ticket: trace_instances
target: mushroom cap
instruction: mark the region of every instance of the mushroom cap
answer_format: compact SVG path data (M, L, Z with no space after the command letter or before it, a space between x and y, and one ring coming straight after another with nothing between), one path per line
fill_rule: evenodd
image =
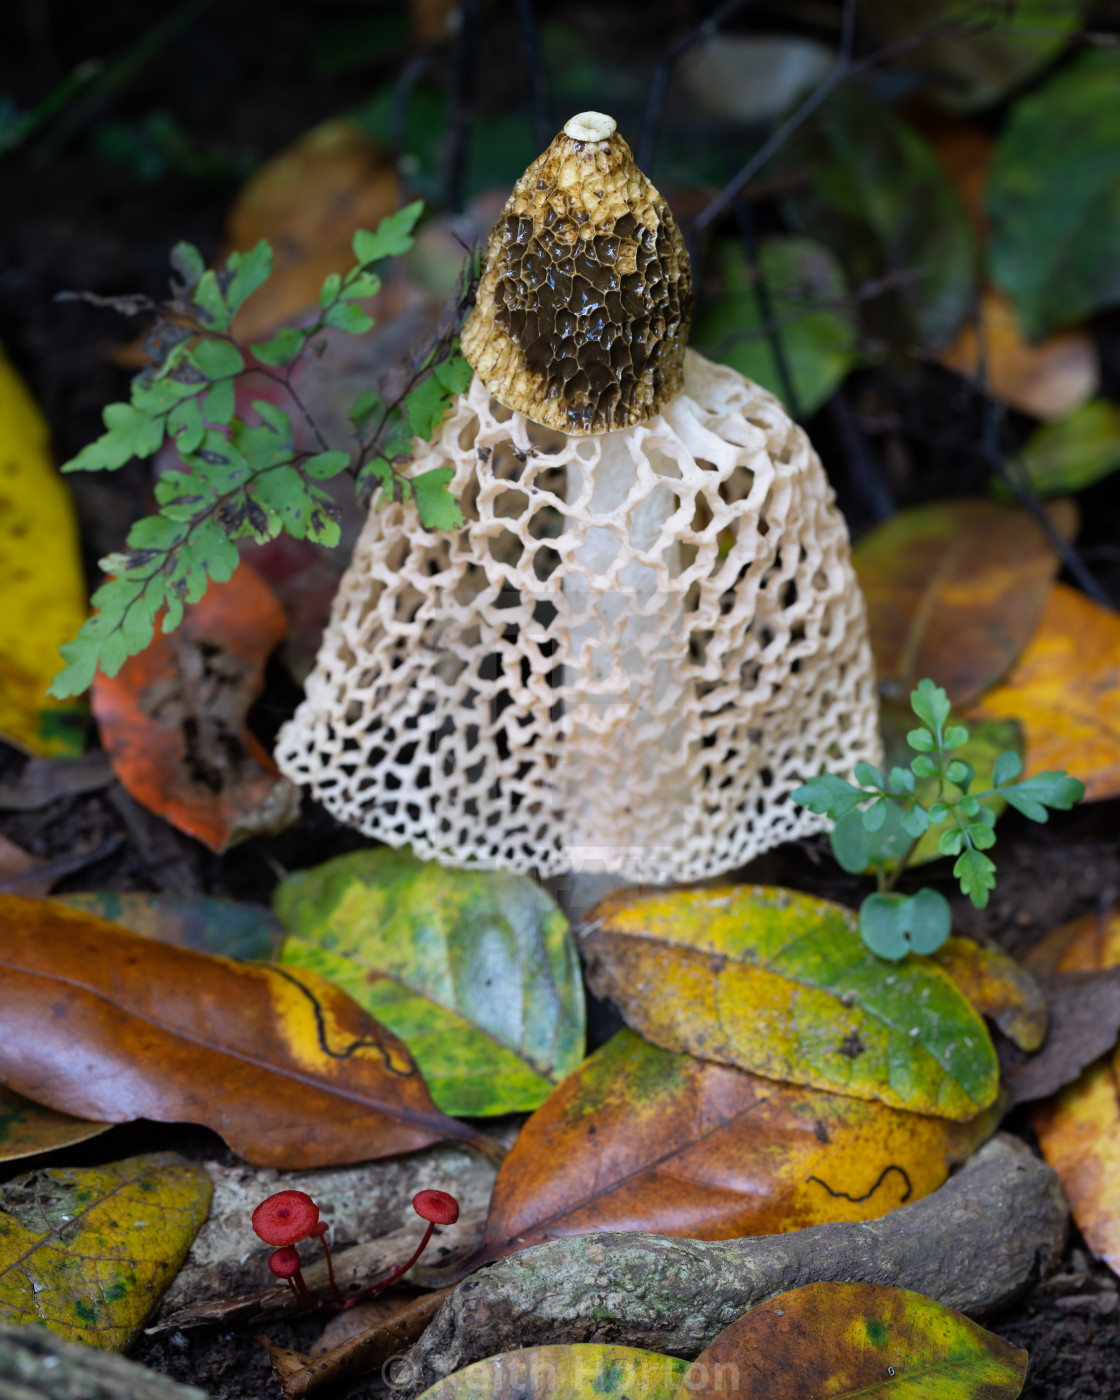
M574 117L518 181L488 239L476 303L461 332L462 351L498 402L543 425L574 435L598 434L649 420L682 389L684 352L692 310L692 281L688 255L681 234L663 198L635 165L629 147L606 114L588 111Z
M456 1199L449 1194L438 1190L430 1189L419 1192L413 1199L413 1208L421 1218L440 1225L451 1225L459 1219L459 1205Z
M701 880L734 869L780 843L829 828L828 820L790 802L793 789L824 771L851 776L858 761L881 763L874 667L845 525L817 453L774 396L733 370L687 351L684 392L648 425L589 438L553 434L497 406L479 378L455 401L432 443L417 443L413 473L446 468L466 521L458 532L428 533L408 503L371 511L339 590L304 701L281 733L275 756L284 775L308 788L335 817L388 844L449 865L551 875L600 870L649 883Z
M319 1220L319 1209L310 1196L299 1190L286 1190L268 1197L257 1206L252 1215L252 1228L265 1243L281 1246L291 1246L307 1237Z
M300 1257L297 1250L290 1246L285 1246L274 1251L269 1257L268 1266L271 1272L280 1279L289 1279L300 1272L301 1264Z

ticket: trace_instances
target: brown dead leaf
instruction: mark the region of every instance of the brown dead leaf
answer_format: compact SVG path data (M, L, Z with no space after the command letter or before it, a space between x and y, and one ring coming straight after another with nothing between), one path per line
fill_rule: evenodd
M246 303L235 319L234 334L243 343L260 340L307 308L317 306L323 279L332 272L344 273L354 264L350 239L358 228L372 229L397 207L399 188L395 167L384 151L351 120L342 116L321 123L259 169L247 182L231 210L228 223L229 250L247 251L266 237L274 250L273 273L267 284Z
M1033 1107L1031 1118L1044 1158L1057 1172L1077 1224L1092 1251L1118 1273L1120 1268L1120 1051L1114 1051L1095 1061L1057 1095ZM1120 914L1115 909L1108 914L1091 915L1049 936L1049 948L1039 954L1039 962L1058 954L1053 965L1057 973L1072 973L1082 980L1072 991L1089 991L1088 979L1100 980L1105 969L1120 971ZM1087 995L1074 1012L1072 1044L1075 1049L1081 1029L1076 1023L1102 1013ZM1114 1016L1117 992L1113 979L1109 976L1111 1009ZM1054 1036L1059 1033L1056 1000Z
M993 397L1046 422L1065 417L1090 399L1100 386L1100 368L1095 342L1086 329L1075 328L1058 332L1033 345L1025 339L1010 301L988 286L981 293L980 318L984 352L985 385ZM978 380L981 361L974 322L966 322L952 342L937 355L942 365L969 379Z
M489 1152L497 1144L436 1110L406 1046L333 985L311 972L209 956L140 937L104 920L49 901L0 896L0 1082L61 1112L113 1122L146 1118L203 1123L221 1134L233 1149L257 1165L297 1168L378 1158L452 1138Z
M1085 783L1087 802L1120 795L1120 616L1061 582L1053 587L1031 639L1003 683L983 696L964 716L967 721L1015 718L1022 724L1025 740L1025 774L1064 769Z
M14 877L25 876L44 864L44 860L31 854L2 834L0 834L0 883L9 881Z
M326 1385L378 1370L390 1358L404 1351L421 1335L452 1289L446 1287L420 1296L381 1300L377 1320L363 1330L328 1348L313 1347L309 1354L274 1347L263 1337L285 1400L296 1400ZM334 1322L344 1323L349 1315L342 1312Z
M246 715L262 687L266 660L285 632L285 616L270 588L249 566L242 564L228 583L211 583L203 599L187 610L179 628L167 636L157 630L149 648L129 659L115 678L98 673L92 689L93 710L100 727L102 741L122 786L142 805L218 853L247 836L283 829L298 815L298 791L279 774L270 756L245 726Z
M929 503L899 512L863 538L853 552L853 562L867 602L872 645L882 692L888 698L905 699L923 676L946 688L954 707L977 699L1007 672L1029 640L1044 609L1060 561L1041 528L1025 510L980 499L962 499ZM1053 501L1049 507L1056 525L1068 539L1076 532L1076 509L1070 501Z

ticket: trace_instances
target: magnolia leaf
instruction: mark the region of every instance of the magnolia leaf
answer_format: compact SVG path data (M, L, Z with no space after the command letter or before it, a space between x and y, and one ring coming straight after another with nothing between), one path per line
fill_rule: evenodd
M221 1134L234 1150L254 1164L292 1169L377 1158L451 1139L491 1148L487 1138L438 1112L406 1047L341 991L310 971L234 962L147 939L51 901L0 897L0 1081L58 1110L121 1123L138 1117L203 1123Z
M207 1173L172 1152L151 1154L99 1167L48 1169L0 1187L0 1318L18 1325L38 1324L72 1341L111 1350L126 1350L174 1277L208 1211L212 1189Z
M963 499L922 505L901 511L863 537L853 552L853 562L867 602L871 639L881 689L886 698L904 700L923 677L945 688L954 707L974 701L1008 671L1028 641L1042 613L1060 561L1042 529L1025 510L984 500ZM1058 501L1048 507L1058 527L1069 538L1074 532L1076 512L1070 503Z
M998 1093L998 1064L985 1025L949 977L926 959L914 958L889 971L864 943L852 912L830 902L775 887L725 886L651 894L626 889L602 901L589 913L581 941L592 988L615 1003L629 1024L655 1044L785 1080L963 1121L990 1105ZM673 996L648 996L650 986L673 986Z
M808 238L782 235L760 240L759 263L771 304L770 313L778 328L800 411L811 414L829 398L855 363L858 325L847 295L847 285L842 269L826 247ZM723 242L716 250L723 286L721 295L701 309L692 337L713 360L730 365L780 397L786 386L776 365L749 264L739 241Z
M1031 973L1007 954L999 950L982 946L971 939L951 937L932 954L934 959L949 975L980 1014L994 1021L1001 1031L1025 1052L1036 1052L1046 1039L1048 1024L1046 999Z
M1001 1109L993 1108L965 1123L897 1110L878 1103L787 1084L654 1047L630 1030L623 1030L585 1060L526 1124L497 1175L484 1244L469 1263L475 1265L551 1239L596 1231L640 1231L707 1240L777 1233L819 1223L875 1219L936 1189L997 1127ZM864 1053L858 1035L851 1034L843 1049L856 1058Z
M85 707L49 698L45 691L58 667L58 648L75 635L87 615L85 584L74 511L70 496L50 458L47 423L25 385L0 350L0 470L4 474L0 498L0 712L0 737L40 755L76 755L84 747Z
M422 1400L625 1400L638 1395L644 1400L671 1400L689 1368L687 1360L633 1348L592 1343L530 1347L480 1360L439 1381L424 1392Z
M1120 630L1120 619L1115 612L1091 601L1076 589L1060 583L1055 585L1031 640L1003 684L987 693L964 717L970 720L1016 718L1022 725L1025 738L1026 769L1029 777L1062 770L1084 781L1086 800L1095 801L1120 795ZM1046 791L1066 799L1074 794L1048 785Z
M1120 115L1114 98L1119 75L1115 53L1090 50L1013 105L996 146L988 186L987 207L992 229L989 263L994 282L1013 301L1029 337L1036 338L1120 300L1120 265L1116 261L1113 231L1120 220L1120 174L1114 156L1120 133Z
M77 1118L40 1105L0 1084L0 1163L53 1150L87 1140L106 1131L111 1125L107 1123Z
M176 946L247 961L271 961L283 939L283 928L269 908L215 898L112 891L54 895L55 901L114 923L137 934Z
M1028 1355L954 1310L913 1291L866 1283L818 1282L774 1296L751 1310L720 1334L691 1366L674 1400L715 1400L716 1396L738 1395L747 1400L802 1400L818 1396L833 1400L921 1396L933 1400L1014 1400L1020 1393L1026 1373Z
M383 848L356 852L286 878L277 888L273 904L289 932L280 961L314 970L344 990L405 1042L417 1062L436 1104L446 1112L469 1116L535 1109L584 1054L584 1002L578 958L564 916L545 892L526 877L497 872L452 870L401 851Z

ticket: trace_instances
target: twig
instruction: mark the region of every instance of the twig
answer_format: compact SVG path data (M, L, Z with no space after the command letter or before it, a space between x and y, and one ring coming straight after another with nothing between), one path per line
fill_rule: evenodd
M751 0L725 0L707 18L687 33L671 47L658 64L651 80L638 149L637 164L641 170L648 172L652 167L656 144L672 75L678 61L691 47L714 34L727 18Z
M828 402L828 412L834 430L844 451L848 466L849 479L856 494L876 524L894 514L894 503L870 452L854 412L841 385Z
M774 318L769 288L761 262L749 202L741 199L736 202L735 213L741 242L751 269L756 300L760 319L764 327L787 408L792 418L800 420L802 413L780 329Z
M547 79L536 21L533 0L516 0L517 9L525 53L530 102L537 145L542 151L548 146L554 134L551 121Z
M450 213L462 212L465 200L467 155L475 81L477 41L481 15L481 0L462 0L459 10L460 22L454 46L454 56L449 140L446 152L443 188L443 206Z

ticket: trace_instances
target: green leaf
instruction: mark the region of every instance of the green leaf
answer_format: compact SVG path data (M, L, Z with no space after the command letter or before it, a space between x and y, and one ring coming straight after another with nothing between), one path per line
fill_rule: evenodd
M316 480L327 480L335 477L348 468L350 461L350 453L335 450L318 453L302 462L301 470L308 476Z
M865 829L870 832L877 832L883 827L887 815L888 805L885 799L877 799L861 812L862 823Z
M253 344L249 347L254 356L262 363L277 368L283 368L293 363L302 351L307 339L306 332L292 327L284 327L267 341Z
M381 279L375 274L362 272L355 268L344 280L339 299L345 302L368 299L377 295L381 288Z
M423 1393L422 1400L511 1400L515 1395L518 1400L628 1400L633 1395L645 1400L672 1400L690 1365L686 1360L623 1346L589 1343L530 1347L478 1361L436 1382Z
M906 736L907 743L915 751L921 753L929 753L937 748L936 738L930 731L924 728L909 730Z
M659 891L622 890L600 902L580 934L592 990L612 1000L630 1026L652 1044L770 1077L964 1122L993 1101L998 1091L998 1064L983 1022L950 978L933 963L911 959L888 976L861 936L855 915L839 905L781 888L724 884L720 888ZM948 929L941 897L925 892L914 900L891 896L906 912L893 918L925 948ZM854 1058L844 1053L845 1038L855 1035L862 1048ZM672 995L649 995L650 987L672 987Z
M189 242L181 241L174 246L170 255L170 262L173 270L177 273L183 284L184 290L187 294L192 293L205 271L205 262L199 250Z
M566 920L547 895L531 879L497 872L457 871L417 859L408 852L384 848L345 855L282 880L274 897L275 910L289 932L281 961L315 969L341 987L405 1041L420 1066L436 1103L448 1113L490 1114L535 1108L584 1055L584 1006L579 964Z
M858 329L853 309L846 302L848 292L844 274L832 254L821 244L801 236L777 235L760 239L759 261L800 409L810 414L826 402L855 363ZM759 305L749 263L739 240L719 243L715 254L723 290L717 298L701 306L691 338L713 359L729 365L780 396L785 391Z
M1065 418L1039 426L1020 450L1018 461L1031 487L1039 496L1046 497L1083 490L1120 467L1120 406L1098 397L1082 405Z
M287 533L298 539L306 536L310 520L311 506L306 483L298 470L290 466L281 466L256 477L248 489L248 496L267 512L275 513Z
M355 231L352 241L352 248L357 262L365 266L391 256L398 256L408 251L414 243L411 233L424 209L423 201L418 200L381 220L375 233L364 230Z
M223 333L229 330L232 316L224 297L216 273L212 270L207 270L200 279L193 295L192 305L199 320L206 329L216 333Z
M459 529L463 524L463 517L459 505L448 488L455 471L450 467L433 469L409 479L413 491L420 520L425 529L433 531Z
M918 839L928 831L930 826L930 817L926 810L916 801L910 808L900 813L899 820L903 830L911 839Z
M867 794L838 776L824 773L794 790L791 795L793 801L816 813L828 816L836 820L851 812L867 799Z
M929 954L937 950L947 939L951 930L951 911L947 901L939 892L926 888L911 896L896 894L872 894L865 898L860 909L860 929L864 942L877 955L892 961L899 961L909 953Z
M973 844L978 850L990 849L996 842L996 834L987 823L981 821L972 823L967 829L967 833Z
M350 334L363 334L373 328L376 321L353 302L339 301L329 307L324 318L325 326Z
M135 457L145 458L154 454L163 443L166 419L162 417L152 417L137 411L131 404L115 403L107 406L103 411L103 420L108 431L79 452L77 456L63 467L63 471L112 470L120 468Z
M231 311L236 312L245 301L269 279L272 269L273 253L267 239L263 239L249 252L232 252L224 263L226 271L233 274L226 291L226 301Z
M894 765L889 771L889 789L893 794L912 796L915 790L915 779L913 774L906 769Z
M116 891L112 892L72 893L52 896L53 901L108 920L144 937L196 951L249 961L271 961L280 946L284 931L269 908L218 898Z
M1013 786L1001 787L1000 794L1010 805L1033 821L1044 823L1048 818L1047 808L1058 810L1068 810L1085 796L1085 784L1079 780L1071 777L1064 771L1048 771L1033 776Z
M474 370L463 355L455 355L433 367L433 374L444 390L451 396L466 392L472 382Z
M192 453L202 442L206 430L198 398L190 398L182 401L171 411L166 420L166 431L176 439L176 445L180 454Z
M320 307L325 308L332 306L337 300L342 281L341 275L337 273L330 273L324 280L319 297Z
M204 397L202 405L203 416L209 423L228 425L232 420L235 409L235 393L233 379L225 379L215 384Z
M384 402L380 394L376 390L370 389L362 392L354 402L349 412L348 416L358 431L362 430L374 416L384 409Z
M1092 50L1059 69L1045 84L1015 101L996 145L987 191L987 206L992 228L989 262L993 280L1011 299L1028 336L1035 339L1120 300L1120 262L1116 257L1116 230L1120 225L1120 168L1115 158L1120 136L1120 110L1115 99L1120 79L1120 56L1108 50Z
M239 373L244 367L243 355L235 345L225 341L207 338L199 341L187 351L185 359L209 379L214 380L229 378Z
M846 813L837 820L829 837L831 849L839 864L849 873L860 874L870 870L889 868L903 855L909 843L905 835L904 814L892 803L886 810L885 820L877 831L869 831L864 825L862 813L857 810Z
M983 908L987 905L990 890L995 887L995 874L996 868L992 860L977 850L970 847L963 851L954 865L953 872L959 881L962 893L969 897L976 908Z
M954 749L962 747L968 743L969 737L969 731L965 726L957 724L946 727L942 746L947 749Z
M947 856L954 856L959 854L964 844L964 834L958 829L954 828L941 833L938 844L938 848L941 854Z
M916 689L911 692L910 703L914 713L937 733L941 732L950 712L950 704L946 691L926 677L920 681Z
M892 313L901 339L916 336L934 349L948 342L969 313L977 290L978 254L965 210L929 143L896 110L873 99L858 84L844 84L830 96L819 115L788 143L782 155L782 167L808 176L808 190L793 196L801 222L837 254L853 287L886 275L922 269L925 275L876 300L879 322Z
M441 421L449 403L449 398L435 376L429 376L416 385L409 393L404 404L405 413L412 433L427 441Z

